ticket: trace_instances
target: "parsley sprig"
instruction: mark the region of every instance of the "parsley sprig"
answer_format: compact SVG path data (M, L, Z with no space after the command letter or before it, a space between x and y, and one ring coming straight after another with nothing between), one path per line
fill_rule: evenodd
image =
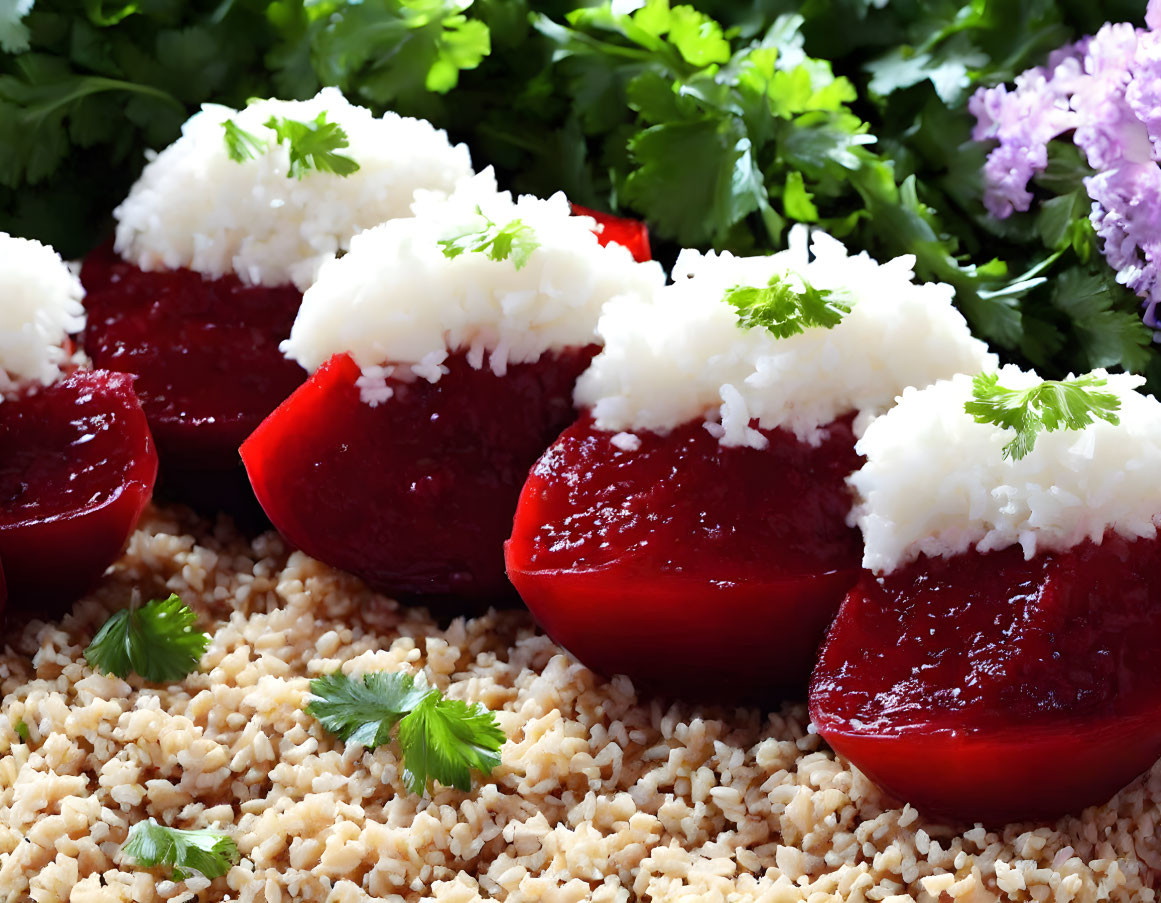
M274 132L276 145L284 143L288 146L290 164L287 177L300 179L309 171L326 172L345 177L359 170L359 163L351 157L337 152L349 146L349 139L345 130L336 123L328 122L324 110L314 120L304 122L285 117L271 116L264 126ZM260 157L271 148L271 144L258 135L242 128L233 120L225 120L223 124L225 145L230 159L239 163Z
M484 214L478 205L476 211L481 222L439 241L445 258L454 259L467 252L487 254L492 261L511 260L517 271L526 265L530 256L540 245L534 229L519 219L514 219L501 227Z
M135 672L149 682L160 683L182 679L195 670L211 639L209 635L192 629L197 616L175 593L165 599L155 599L137 609L133 607L117 612L106 621L84 652L84 657L93 669L124 678Z
M223 121L224 137L228 156L235 162L240 163L250 159L256 159L269 150L269 143L259 136L240 127L233 119Z
M785 338L802 333L809 328L834 328L851 309L849 303L833 296L831 290L817 289L801 278L802 290L796 289L786 277L775 274L764 287L748 286L734 286L727 291L723 299L737 310L739 324L744 328L762 327L778 338Z
M471 790L471 769L487 774L500 763L499 750L506 739L493 713L480 706L449 698L406 673L371 673L358 680L337 672L311 681L312 698L305 711L320 721L323 727L346 743L358 743L371 750L389 742L392 730L398 725L398 742L404 757L403 781L411 792L423 795L432 779L465 792Z
M238 861L239 853L236 842L226 834L211 830L188 830L164 827L151 818L144 822L138 822L131 828L127 839L121 848L124 855L134 860L137 865L148 868L167 866L171 868L171 878L175 881L184 881L195 872L211 879L225 875L233 864Z
M351 157L336 152L349 146L348 135L337 123L327 122L325 111L320 113L313 121L303 122L283 117L272 116L266 123L266 127L274 131L278 142L287 144L290 156L289 176L297 178L312 170L346 176L355 172L360 168L358 163Z
M1107 384L1105 379L1090 374L1065 381L1046 380L1025 390L1009 389L999 384L999 376L995 373L981 373L973 378L972 399L965 403L965 411L980 422L1015 430L1016 437L1002 448L1004 460L1020 460L1033 450L1039 431L1080 430L1099 419L1119 425L1120 399L1113 393L1098 390Z

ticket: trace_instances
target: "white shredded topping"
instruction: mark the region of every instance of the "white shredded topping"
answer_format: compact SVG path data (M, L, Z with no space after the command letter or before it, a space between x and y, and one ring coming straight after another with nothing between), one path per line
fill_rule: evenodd
M308 101L262 100L240 111L209 103L185 123L179 140L152 158L125 201L113 212L117 219L116 250L125 259L146 270L188 268L215 278L232 272L248 284L309 286L323 259L347 248L353 234L393 218L408 215L416 193L424 190L446 195L473 173L467 147L450 145L445 133L425 121L389 113L378 119L367 109L349 103L337 89L327 88ZM275 133L264 125L273 116L309 122L322 112L346 132L350 146L336 151L357 161L359 170L346 176L311 169L300 178L288 178L290 162L286 143L275 144ZM270 149L256 158L237 162L228 156L223 123L231 119L243 129L270 142Z
M975 421L963 408L972 395L972 376L960 375L927 388L906 390L895 408L869 426L856 447L867 463L848 480L860 498L851 515L865 536L864 568L887 574L923 555L949 557L974 549L984 553L1019 544L1028 559L1041 550L1063 551L1087 539L1098 542L1109 528L1129 539L1155 536L1161 514L1161 403L1134 390L1145 382L1140 376L1095 373L1108 379L1102 390L1120 398L1119 426L1099 419L1082 430L1040 431L1031 452L1020 460L1005 460L1001 449L1016 436L1013 430ZM1000 386L1023 390L1041 381L1039 377L1008 365L999 371Z
M282 346L284 353L312 372L335 353L349 352L366 376L384 365L393 365L395 378L419 377L436 383L446 371L444 363L451 352L463 351L474 368L488 367L501 376L509 364L534 361L546 351L596 343L596 325L602 306L612 297L646 298L659 290L665 279L658 263L636 263L627 249L614 245L602 248L592 231L592 218L571 216L568 202L561 193L547 200L498 192L488 169L447 198L428 197L416 202L414 218L393 220L354 237L347 255L327 262L306 294L289 338ZM451 259L439 242L483 223L477 208L492 222L502 227L517 219L532 229L538 245L519 269L512 258L494 260L488 252L467 251ZM381 397L381 388L368 382L367 402Z
M911 255L880 264L864 253L851 257L841 243L822 232L814 231L808 252L808 229L794 227L787 251L763 258L681 252L673 272L674 284L653 296L625 296L609 303L597 327L605 347L577 384L577 404L591 408L598 428L614 432L637 430L664 432L700 418L724 445L766 446L760 431L786 427L806 442L818 442L820 427L849 412L857 411L856 431L888 407L906 386L929 384L938 378L995 365L983 342L973 338L963 317L952 305L953 288L943 284L914 283ZM827 290L851 305L851 311L833 328L814 327L781 340L762 327L743 328L724 296L732 286L766 286L774 275Z
M0 396L30 383L51 384L62 375L62 366L71 359L64 346L67 337L82 331L86 322L82 301L84 292L78 277L53 249L36 241L19 238L0 232L0 377Z

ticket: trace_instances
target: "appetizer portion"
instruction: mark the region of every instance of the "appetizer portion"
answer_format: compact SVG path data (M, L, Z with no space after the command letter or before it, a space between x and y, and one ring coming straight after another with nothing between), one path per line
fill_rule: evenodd
M505 557L509 576L544 629L586 665L604 674L625 673L640 683L680 692L773 697L805 685L817 646L844 593L857 580L861 548L857 531L847 523L851 502L845 479L859 464L854 438L903 388L979 367L992 358L951 305L951 287L913 283L910 258L879 265L865 254L853 257L832 237L816 232L809 248L805 229L792 232L790 249L770 257L743 258L683 252L673 272L675 284L650 297L625 297L610 302L598 326L605 347L578 383L576 400L587 412L536 463L521 495Z
M561 194L547 201L496 192L490 173L483 173L449 200L417 202L415 218L395 220L355 237L346 256L325 264L306 296L284 351L313 374L241 447L255 493L272 522L292 543L320 560L360 575L376 588L402 596L449 597L466 603L505 600L512 592L504 574L502 547L528 468L576 414L572 401L573 385L596 351L596 323L603 303L620 293L642 299L664 282L659 265L637 263L623 246L599 244L589 218L573 216Z
M425 122L388 113L381 118L347 102L337 90L325 89L310 101L257 101L240 111L210 104L184 124L182 137L152 160L115 214L118 222L114 247L99 248L87 261L81 276L88 290L85 347L97 365L133 374L167 471L229 471L238 467L237 450L243 439L306 378L306 370L281 355L278 344L289 336L302 296L323 260L346 249L353 234L392 218L408 215L417 192L445 195L472 173L468 151Z
M92 585L120 553L151 495L157 471L157 458L144 414L134 392L132 377L115 372L78 370L71 339L84 325L81 284L51 247L0 234L0 383L0 556L12 602L23 605L68 602Z
M1056 383L1008 367L905 392L898 406L869 427L857 446L867 463L850 479L860 498L854 513L865 538L864 575L845 599L820 654L809 692L811 718L829 744L887 790L925 812L990 823L1053 817L1104 801L1161 755L1161 607L1161 494L1154 476L1161 465L1161 402L1134 392L1142 378L1101 372Z

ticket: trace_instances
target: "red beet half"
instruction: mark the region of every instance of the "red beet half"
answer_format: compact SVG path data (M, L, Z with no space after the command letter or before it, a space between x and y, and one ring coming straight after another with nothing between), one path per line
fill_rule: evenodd
M649 262L652 258L648 229L643 222L593 210L576 204L571 204L572 214L579 216L586 216L594 219L602 227L596 234L601 245L606 246L611 243L618 244L628 249L637 262Z
M768 700L804 689L818 646L846 590L857 580L861 545L858 533L844 524L851 502L844 479L858 464L849 417L825 427L819 447L808 447L786 431L766 431L767 449L724 447L697 422L663 435L641 432L637 450L623 450L586 417L565 432L534 467L521 496L506 555L509 577L546 632L589 667L603 674L627 673L638 685L704 698Z
M1087 542L1061 554L1042 554L1027 562L1018 546L989 554L967 553L948 559L922 559L880 580L867 573L845 599L823 647L810 687L810 717L829 743L889 792L927 813L989 823L1051 818L1102 802L1152 764L1161 753L1161 539L1129 541L1109 534L1100 545Z
M52 386L0 403L0 558L4 565L11 602L21 607L68 602L91 587L118 556L150 498L159 465L145 416L133 390L133 379L128 375L103 371L78 371Z
M371 585L390 594L477 603L506 601L514 595L504 575L502 545L510 530L518 494L532 463L575 416L571 398L574 383L597 349L592 347L545 354L534 363L510 365L504 376L470 366L462 353L446 360L447 371L437 383L392 381L393 397L374 407L360 400L359 368L347 354L332 357L255 431L241 449L255 493L273 524L292 543L315 558L363 577Z
M118 258L107 245L89 256L81 273L86 289L87 324L83 343L95 366L137 375L135 388L155 436L165 471L225 471L238 466L238 446L273 409L307 378L300 365L283 357L277 346L288 337L302 297L294 286L270 287L244 285L233 275L211 280L189 270L146 272Z

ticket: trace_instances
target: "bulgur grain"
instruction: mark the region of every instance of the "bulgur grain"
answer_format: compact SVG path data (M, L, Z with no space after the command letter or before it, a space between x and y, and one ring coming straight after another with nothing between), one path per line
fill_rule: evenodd
M767 716L639 699L625 679L603 682L559 650L520 613L493 614L440 627L422 610L399 607L372 594L357 581L287 549L271 534L246 543L225 523L210 525L173 510L153 510L104 584L57 624L32 623L16 634L0 659L0 902L85 903L196 901L360 903L373 899L467 903L478 900L629 901L972 903L979 901L1152 901L1161 852L1154 830L1161 800L1161 765L1106 804L1050 826L1012 825L1001 831L947 827L896 805L809 732L804 705L793 703ZM425 800L404 792L394 748L343 748L302 710L310 678L338 668L350 674L382 669L422 670L440 690L493 708L509 737L501 766L469 795L441 787ZM164 688L92 674L80 655L95 630L137 590L145 598L176 592L197 611L214 637L200 673ZM175 882L122 861L118 850L132 824L146 818L189 829L216 825L237 838L242 860L221 879ZM32 742L21 744L14 725L27 723Z

